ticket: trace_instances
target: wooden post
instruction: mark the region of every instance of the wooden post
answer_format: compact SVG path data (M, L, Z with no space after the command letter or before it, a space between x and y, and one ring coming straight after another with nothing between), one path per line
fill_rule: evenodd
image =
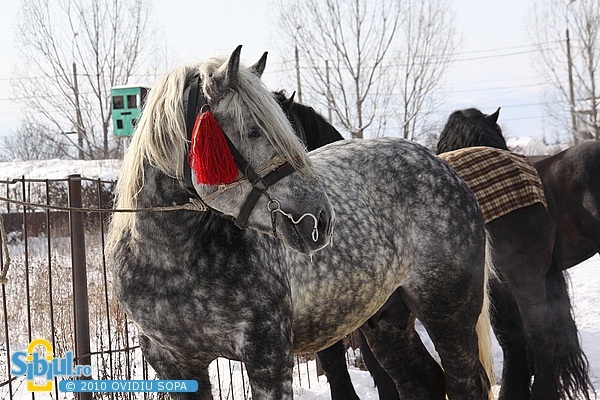
M87 280L84 221L84 213L79 211L69 211L71 245L74 309L75 342L75 346L76 365L91 365L90 346L89 311L88 302ZM70 175L68 180L69 198L69 207L82 208L81 175ZM91 392L78 393L78 400L91 400L93 396Z

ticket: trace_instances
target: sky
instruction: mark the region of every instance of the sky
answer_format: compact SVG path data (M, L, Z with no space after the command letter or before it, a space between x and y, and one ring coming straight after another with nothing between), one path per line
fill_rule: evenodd
M526 30L531 2L519 0L486 1L466 0L453 0L453 6L458 34L461 38L458 59L449 69L444 82L445 103L438 113L444 118L457 108L478 107L485 113L493 113L497 107L502 107L499 121L507 137L531 136L553 140L544 117L543 97L544 83L532 65L533 47ZM153 0L155 26L165 37L170 67L202 60L214 55L227 55L239 44L243 44L242 60L249 64L257 60L264 51L269 51L269 60L263 78L270 89L285 89L289 92L294 91L293 83L285 82L280 72L283 57L275 51L275 13L272 0L235 1L231 0L208 1L204 0ZM19 95L13 92L10 80L19 64L19 57L15 44L15 27L20 1L1 0L0 25L0 136L9 135L16 130L25 110L13 99Z

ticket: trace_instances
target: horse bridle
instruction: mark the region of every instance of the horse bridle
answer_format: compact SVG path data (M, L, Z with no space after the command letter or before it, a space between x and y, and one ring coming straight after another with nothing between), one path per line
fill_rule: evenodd
M278 201L271 198L267 191L269 187L296 171L292 164L286 161L272 160L268 163L272 168L265 176L261 177L240 152L225 133L226 141L235 161L237 167L252 186L252 190L246 198L237 217L227 216L211 207L199 196L193 184L191 168L187 158L184 162L184 177L186 188L190 194L203 202L209 208L221 216L232 220L236 226L242 229L246 227L249 218L261 195L265 195L269 201L268 207L272 214L273 229L276 236L274 214L278 211L296 223L291 216L280 209ZM193 128L196 118L208 105L202 93L199 76L195 75L190 81L187 99L186 126L188 142L191 142ZM270 169L266 167L258 170Z

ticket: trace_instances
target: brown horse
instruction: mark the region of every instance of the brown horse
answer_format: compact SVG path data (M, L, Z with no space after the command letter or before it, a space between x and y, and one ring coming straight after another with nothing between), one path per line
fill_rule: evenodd
M557 204L559 228L564 247L563 254L562 268L567 269L589 258L600 251L600 142L593 141L579 144L534 164L544 183L551 189Z

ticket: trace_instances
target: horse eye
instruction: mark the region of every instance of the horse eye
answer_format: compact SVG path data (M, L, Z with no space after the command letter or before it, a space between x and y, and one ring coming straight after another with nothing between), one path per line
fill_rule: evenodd
M254 139L255 139L261 136L260 131L257 129L253 129L249 132L248 136L249 138Z

